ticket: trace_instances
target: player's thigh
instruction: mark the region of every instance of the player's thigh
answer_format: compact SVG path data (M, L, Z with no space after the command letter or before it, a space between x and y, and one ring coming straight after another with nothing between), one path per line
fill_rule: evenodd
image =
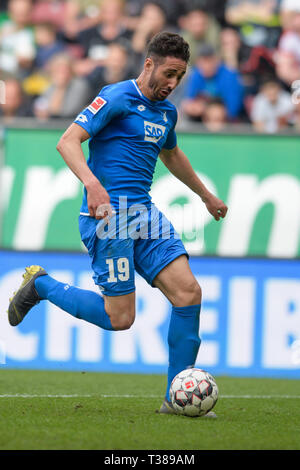
M169 220L152 204L151 211L148 216L151 226L150 234L147 239L142 238L135 241L134 250L134 259L136 271L153 287L157 287L163 292L173 305L180 306L194 305L201 302L201 289L191 271L188 261L188 255L182 242L178 234Z
M80 231L82 240L88 250L91 260L94 282L98 286L104 297L106 311L110 316L113 326L119 329L124 329L125 325L129 325L134 321L135 315L135 290L133 239L122 239L116 236L111 236L103 230L101 230L101 223L92 218L81 216L79 222Z
M200 304L202 299L202 294L200 286L192 272L186 255L181 255L162 269L153 280L153 285L161 290L164 295L168 298L172 305L179 307Z
M130 240L97 240L96 247L92 260L92 266L94 273L93 277L96 285L98 285L103 294L109 296L117 296L126 295L135 291L134 272L134 264L133 247Z
M110 240L105 243L102 239L97 242L97 250L92 262L92 266L94 271L94 280L102 292L105 304L105 312L109 315L113 328L119 330L129 329L135 318L135 280L134 267L133 250L130 240Z
M134 259L133 240L129 239L112 238L103 236L99 237L96 224L91 222L93 225L89 231L87 229L82 235L82 240L88 249L91 260L92 269L94 270L93 277L95 284L99 286L100 290L104 295L111 296L117 296L126 295L135 291L134 274Z

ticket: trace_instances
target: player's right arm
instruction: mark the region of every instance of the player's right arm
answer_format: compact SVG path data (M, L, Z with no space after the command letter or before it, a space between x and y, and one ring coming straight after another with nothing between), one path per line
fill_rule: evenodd
M87 202L90 216L100 219L107 215L111 216L110 198L107 192L100 182L88 167L85 156L82 149L82 143L91 137L89 133L83 128L75 123L72 123L62 136L59 141L56 148L61 155L65 162L71 170L83 184L87 191ZM107 213L99 211L100 207L107 207Z

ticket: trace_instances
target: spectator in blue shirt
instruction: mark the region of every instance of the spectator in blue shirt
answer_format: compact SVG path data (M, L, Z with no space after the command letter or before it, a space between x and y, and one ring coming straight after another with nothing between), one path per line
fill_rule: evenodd
M54 24L49 22L50 23L40 23L35 26L35 32L36 50L35 65L37 69L44 68L51 58L57 54L61 53L66 52L66 48L65 44L61 41L57 39L56 28Z
M207 101L214 97L222 100L226 108L228 118L232 121L237 119L243 107L243 87L238 70L231 69L222 63L217 54L211 45L205 44L200 48L196 62L187 79L185 91L182 103L182 112L189 118L193 120L201 120Z

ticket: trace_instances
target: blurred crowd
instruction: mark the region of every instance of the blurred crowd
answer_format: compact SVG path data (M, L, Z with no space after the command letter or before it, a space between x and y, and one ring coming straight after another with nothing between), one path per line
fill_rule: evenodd
M164 30L180 33L189 43L191 48L191 59L187 75L169 99L178 107L179 119L200 123L208 130L215 133L235 124L249 123L258 132L274 133L287 129L300 133L300 0L72 0L0 0L0 80L5 81L6 97L5 103L0 104L0 114L2 121L9 122L16 117L34 117L39 120L62 118L72 119L97 95L103 86L139 76L147 43L158 32Z

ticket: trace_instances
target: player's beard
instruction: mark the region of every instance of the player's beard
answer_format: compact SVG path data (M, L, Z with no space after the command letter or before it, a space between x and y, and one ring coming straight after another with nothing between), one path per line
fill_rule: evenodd
M162 96L160 93L160 92L162 88L160 84L158 79L156 77L156 68L158 67L154 67L149 79L148 86L151 91L153 99L153 100L162 101L166 99L166 96Z

